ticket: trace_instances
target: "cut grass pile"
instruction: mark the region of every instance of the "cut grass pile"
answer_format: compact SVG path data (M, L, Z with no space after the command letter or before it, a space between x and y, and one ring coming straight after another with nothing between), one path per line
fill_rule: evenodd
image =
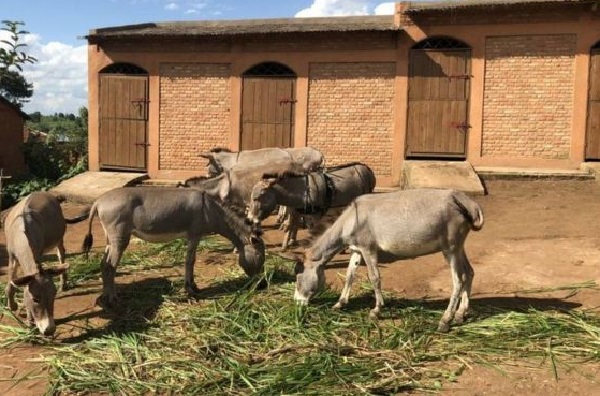
M182 289L183 279L127 289L121 296L129 309L123 318L114 319L110 329L88 329L78 342L47 345L49 351L46 360L50 370L50 393L68 393L105 392L121 394L227 394L231 395L262 394L388 394L409 390L434 391L440 388L445 380L453 380L466 368L477 363L500 368L517 360L546 368L558 377L560 365L574 367L577 363L600 359L600 317L584 312L524 307L514 310L491 305L481 306L473 300L474 316L466 325L454 327L448 335L434 332L447 302L417 302L386 296L387 307L378 322L368 319L369 309L373 303L371 291L364 288L353 296L347 309L340 312L330 310L338 297L338 292L326 290L307 307L297 307L293 301L294 280L291 263L277 256L268 256L265 274L269 287L265 290L256 290L256 280L248 280L237 267L212 282L197 300L189 300ZM143 244L125 258L123 264L154 270L174 262L182 263L185 249L179 242L165 245ZM77 283L98 275L96 265L74 265L72 280ZM20 329L11 341L31 341L31 334ZM224 245L217 240L208 239L204 249L222 249ZM144 301L160 298L150 316ZM594 282L563 288L569 290L596 286ZM143 325L134 317L143 310ZM0 330L3 338L7 331L3 326Z

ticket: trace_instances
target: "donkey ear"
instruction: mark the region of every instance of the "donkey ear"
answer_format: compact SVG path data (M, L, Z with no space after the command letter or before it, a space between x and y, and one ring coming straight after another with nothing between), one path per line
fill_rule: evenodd
M70 265L68 264L64 264L50 268L44 270L44 274L45 273L53 277L56 276L60 275L69 269Z
M274 185L279 179L278 177L266 177L268 178L263 178L263 183L266 188L268 188Z
M263 244L263 241L261 237L260 238L260 233L255 231L254 233L255 234L250 236L250 241L253 246L259 245Z
M297 275L304 272L304 265L302 261L298 260L298 262L297 260L294 267L294 271L295 275Z
M22 287L26 286L35 279L35 274L32 274L23 276L12 280L11 284L17 287Z
M199 156L205 158L209 160L214 160L214 154L210 152L203 152L199 154Z

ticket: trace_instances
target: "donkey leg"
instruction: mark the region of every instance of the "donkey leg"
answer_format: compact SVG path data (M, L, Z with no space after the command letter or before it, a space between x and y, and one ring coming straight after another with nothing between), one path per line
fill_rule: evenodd
M12 280L16 278L17 272L17 263L16 258L10 256L9 263L9 267L8 272L9 276L7 286L6 284L5 292L7 299L7 305L11 311L15 311L18 309L18 305L15 300L14 297L17 288L13 285Z
M297 243L297 234L299 226L300 226L301 217L296 211L296 215L291 216L291 220L289 228L288 248L290 246L295 246Z
M285 219L287 212L287 207L285 206L280 205L279 207L278 205L278 213L276 219L276 224L277 224L281 225Z
M199 293L199 289L196 284L194 280L194 266L196 257L196 253L199 242L199 239L195 238L190 238L187 242L187 249L185 267L185 289L187 293L191 295Z
M454 322L458 324L462 324L466 315L468 314L469 310L469 302L474 275L474 271L468 259L464 250L461 250L461 262L463 269L462 275L463 277L463 286L461 296L461 301L457 311L454 318Z
M57 252L57 255L59 262L61 265L65 264L65 252L64 241L61 239L56 248ZM68 290L69 287L68 282L68 271L63 271L60 276L60 277L59 291L64 291Z
M283 225L283 229L285 233L284 238L282 244L282 250L288 250L286 249L294 243L296 237L299 218L299 215L297 211L289 207L287 211L288 215L287 218Z
M369 316L373 319L377 318L380 312L380 308L384 306L383 294L382 296L380 274L378 266L377 253L375 252L362 252L362 255L367 267L368 271L368 275L373 287L375 294L376 303L374 308L370 312Z
M452 320L457 309L459 299L459 295L463 288L462 275L463 268L458 252L454 251L455 252L444 252L444 256L449 264L450 265L453 283L453 289L448 306L443 315L439 323L438 328L438 332L449 332L449 324Z
M101 263L103 286L103 290L102 295L98 298L97 303L106 308L111 308L115 306L118 299L115 282L116 270L122 256L129 243L129 236L119 238L111 239L105 250Z
M356 270L360 264L362 257L359 252L353 252L350 258L349 263L347 270L345 284L338 301L333 307L335 309L339 309L348 303L349 296L354 278Z

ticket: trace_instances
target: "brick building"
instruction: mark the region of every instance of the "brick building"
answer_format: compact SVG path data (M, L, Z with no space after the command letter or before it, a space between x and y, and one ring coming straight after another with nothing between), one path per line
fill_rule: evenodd
M596 1L504 0L469 0L441 2L397 2L395 16L374 16L158 23L97 29L89 32L89 157L91 170L120 169L146 172L153 178L180 179L202 173L205 163L197 153L220 145L234 150L273 146L313 146L323 151L329 164L363 160L375 170L380 187L399 184L404 159L464 159L477 166L499 166L576 169L585 161L600 160L600 11Z
M13 104L0 96L0 168L2 168L4 176L13 176L25 173L27 170L22 149L24 138L25 121L28 116L20 110L19 107Z

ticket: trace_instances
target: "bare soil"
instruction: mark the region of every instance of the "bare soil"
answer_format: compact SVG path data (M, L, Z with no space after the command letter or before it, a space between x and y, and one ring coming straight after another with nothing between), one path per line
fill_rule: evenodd
M540 310L553 308L598 310L600 306L600 290L585 289L574 294L564 291L530 293L531 290L549 288L590 281L600 282L600 185L593 181L507 181L498 180L486 182L488 195L475 198L484 208L485 224L482 231L470 233L466 249L475 271L472 301L473 308L487 304L505 307L533 307ZM559 367L557 381L547 366L536 367L524 362L515 366L505 367L501 371L483 366L474 366L466 371L453 383L444 383L441 394L456 395L585 395L600 394L600 364L590 363L569 368ZM450 270L440 254L386 265L381 267L382 285L385 290L409 299L447 299L451 289ZM39 360L40 355L50 352L39 346L24 346L2 351L0 362L0 395L43 395L47 385L46 372ZM58 296L55 308L58 328L56 341L71 339L79 332L77 321L85 320L101 327L111 320L94 304L102 285L94 280ZM200 253L196 265L196 280L201 288L210 284L211 278L235 263L235 255ZM163 277L183 277L182 265L166 269L162 272L120 272L116 280L121 287L135 282L156 281ZM78 253L87 226L85 222L68 226L65 243L68 252ZM347 262L347 255L341 254L329 266L326 272L328 281L340 289ZM274 227L269 227L265 237L269 250L277 252L283 234ZM3 232L0 239L0 276L6 277L6 259ZM95 248L103 248L104 239L100 224L96 219L94 226ZM80 213L84 206L64 203L63 209L67 217ZM33 374L38 377L18 382L18 378ZM359 270L361 279L366 279L366 270L363 266ZM301 232L298 239L306 238L306 232ZM302 245L293 251L302 253ZM10 323L4 317L2 323Z

